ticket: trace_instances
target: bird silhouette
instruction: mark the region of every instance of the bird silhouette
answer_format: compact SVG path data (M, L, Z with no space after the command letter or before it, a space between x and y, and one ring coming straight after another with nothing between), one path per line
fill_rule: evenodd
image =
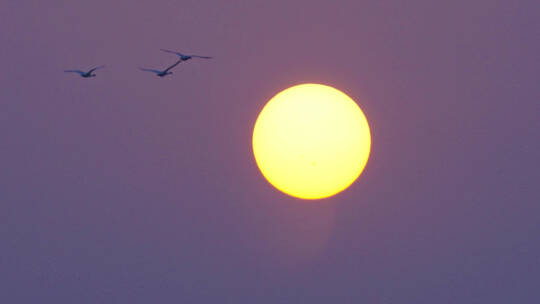
M101 66L100 66L93 68L87 72L86 72L79 70L66 70L63 72L70 73L78 73L81 77L86 78L94 77L97 75L92 73L97 70L106 67L103 65Z
M140 70L145 71L151 72L155 73L158 77L164 77L168 75L173 74L173 72L170 72L170 70L179 64L182 60L178 60L178 61L164 70L163 71L151 69L143 68L139 67Z
M191 59L194 58L210 59L213 58L208 56L190 55L184 54L180 52L163 49L160 49L161 51L175 54L179 56L181 61L186 61Z

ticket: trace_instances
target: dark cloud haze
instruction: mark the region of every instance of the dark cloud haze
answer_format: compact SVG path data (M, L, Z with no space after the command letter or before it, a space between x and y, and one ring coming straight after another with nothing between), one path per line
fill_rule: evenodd
M0 302L5 303L529 303L540 303L540 200L538 159L540 147L539 33L538 6L535 1L474 0L470 1L306 1L3 1L0 5L0 246ZM348 190L330 199L307 203L287 196L272 188L258 171L251 152L251 134L255 119L267 100L282 89L303 82L327 83L345 92L360 104L372 127L373 150L365 172ZM215 57L211 61L193 60L179 65L172 76L161 79L136 67L163 68L175 62L176 56L160 52L160 47ZM85 69L102 64L108 66L90 80L62 72L66 69Z

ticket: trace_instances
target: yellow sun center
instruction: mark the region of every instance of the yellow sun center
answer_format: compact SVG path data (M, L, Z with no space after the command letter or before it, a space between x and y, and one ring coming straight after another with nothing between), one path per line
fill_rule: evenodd
M253 152L258 166L267 180L278 189L292 196L305 199L317 199L331 196L343 190L353 183L364 169L370 153L371 138L367 120L358 105L349 97L340 91L328 86L317 84L302 84L287 89L274 96L265 106L257 118L253 133Z

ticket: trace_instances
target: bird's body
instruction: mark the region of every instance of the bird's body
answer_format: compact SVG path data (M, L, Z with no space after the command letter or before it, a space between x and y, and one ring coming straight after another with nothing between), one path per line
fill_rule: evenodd
M164 77L168 75L173 74L173 72L170 72L170 70L179 64L182 60L178 60L176 63L170 66L166 69L162 71L158 70L143 68L139 68L140 70L145 71L152 72L156 74L156 76L160 77Z
M104 68L104 66L100 66L93 68L86 72L79 70L66 70L63 72L70 73L76 73L80 75L81 77L86 78L96 77L96 74L92 73L95 71L99 69Z
M161 49L161 51L170 53L175 54L180 57L180 61L186 61L191 59L194 58L210 59L213 58L208 56L190 55L184 54L180 52L163 49Z

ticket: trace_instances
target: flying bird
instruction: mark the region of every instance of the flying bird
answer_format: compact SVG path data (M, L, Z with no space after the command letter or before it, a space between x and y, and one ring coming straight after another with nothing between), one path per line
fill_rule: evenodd
M93 68L87 72L86 72L79 70L66 70L63 72L70 73L78 73L81 77L86 78L94 77L97 75L92 73L97 70L106 67L103 65L101 66L100 66Z
M186 61L191 59L194 58L210 59L213 58L208 56L190 55L184 54L180 53L180 52L163 49L161 49L161 51L175 54L179 56L181 61Z
M141 68L139 67L140 70L145 71L151 72L155 73L158 77L164 77L168 75L173 74L173 72L170 72L170 70L179 64L182 60L178 60L177 62L170 66L166 69L162 71L158 70L143 68Z

